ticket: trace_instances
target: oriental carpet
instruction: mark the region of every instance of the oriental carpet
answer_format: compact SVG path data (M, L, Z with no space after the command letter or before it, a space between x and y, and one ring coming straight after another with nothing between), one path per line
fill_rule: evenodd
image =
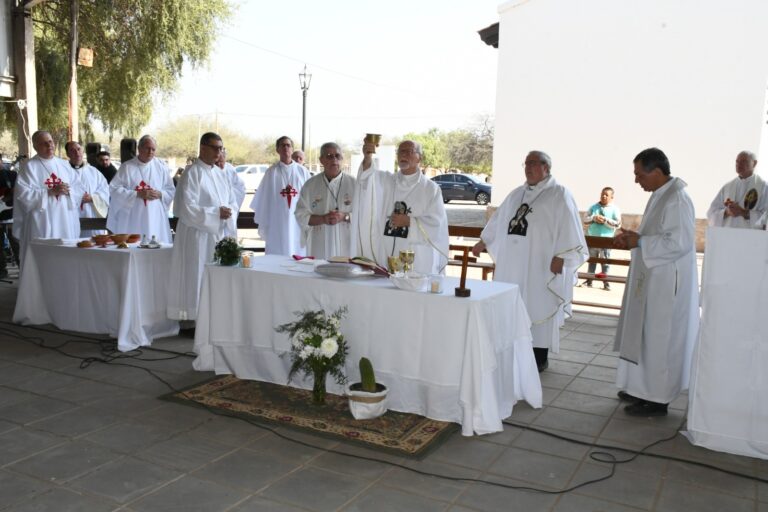
M355 420L349 410L347 397L327 393L325 405L313 405L311 391L271 383L239 379L227 374L183 390L165 395L161 398L184 404L207 408L221 414L240 417L260 423L283 426L355 444L401 456L421 458L438 446L459 428L457 424L432 420L419 415L390 411L378 418L370 420Z

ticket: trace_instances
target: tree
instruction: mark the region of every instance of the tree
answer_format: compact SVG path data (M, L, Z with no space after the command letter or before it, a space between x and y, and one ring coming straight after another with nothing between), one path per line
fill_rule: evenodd
M81 131L86 135L92 133L93 123L98 120L108 132L122 131L134 134L150 120L153 99L171 94L175 89L185 61L195 68L204 64L208 59L219 28L232 14L232 9L226 0L80 0L79 44L94 49L94 63L92 68L78 67ZM69 17L70 1L49 0L31 9L34 22L39 124L60 138L66 133L67 115ZM5 110L4 121L8 129L15 125L15 109L0 106Z

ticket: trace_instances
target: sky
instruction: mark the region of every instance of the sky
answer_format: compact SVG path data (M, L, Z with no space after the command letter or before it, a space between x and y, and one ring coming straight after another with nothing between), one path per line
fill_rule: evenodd
M436 127L447 131L471 125L479 116L495 113L497 51L481 41L477 31L498 21L498 0L391 0L384 2L341 0L322 2L307 0L285 0L281 2L241 1L231 22L223 28L206 69L186 70L177 94L171 100L158 103L148 129L153 131L176 119L187 117L234 128L252 137L288 135L301 145L302 93L298 77L305 65L312 76L307 98L307 147L333 140L349 144L358 142L366 133L382 133L386 138Z

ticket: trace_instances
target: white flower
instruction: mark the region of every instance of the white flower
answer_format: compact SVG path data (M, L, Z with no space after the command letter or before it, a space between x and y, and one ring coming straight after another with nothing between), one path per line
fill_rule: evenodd
M324 357L331 359L337 352L338 350L338 344L336 338L325 338L321 343L320 347L320 351Z
M301 339L297 337L292 340L292 344L293 348L297 349L301 349L303 347L303 343Z
M306 360L306 359L314 354L314 347L308 345L303 348L299 354L299 356L302 360Z
M334 316L329 319L330 326L335 330L338 330L340 327L340 319Z

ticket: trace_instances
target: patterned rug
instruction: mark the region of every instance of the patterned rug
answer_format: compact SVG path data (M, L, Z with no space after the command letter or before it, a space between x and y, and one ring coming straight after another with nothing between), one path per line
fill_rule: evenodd
M313 405L311 391L259 381L242 380L230 375L217 377L204 383L192 386L180 392L166 395L160 398L188 405L200 406L224 411L228 414L293 428L333 438L402 456L421 458L439 445L458 429L458 424L432 420L419 415L389 411L381 417L370 420L355 420L350 413L347 398L327 393L325 405Z

